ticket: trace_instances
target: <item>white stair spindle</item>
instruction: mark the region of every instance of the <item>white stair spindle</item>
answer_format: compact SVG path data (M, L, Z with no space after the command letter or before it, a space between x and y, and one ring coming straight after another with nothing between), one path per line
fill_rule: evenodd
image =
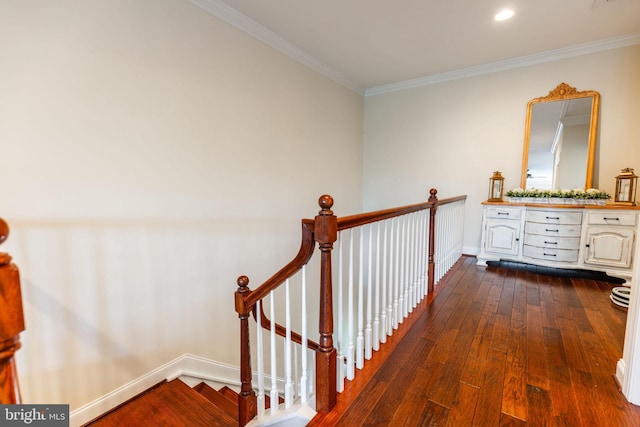
M344 390L345 372L344 337L344 318L343 314L344 310L344 301L343 258L342 232L338 232L338 297L337 329L336 338L337 342L336 363L336 373L337 377L336 381L336 391L341 392Z
M386 344L388 329L387 325L388 321L386 304L387 300L387 288L388 284L387 275L387 267L388 261L387 257L388 233L388 226L389 220L385 220L384 223L383 249L382 260L382 276L381 299L381 313L380 322L381 326L380 335L380 341Z
M291 315L290 292L289 280L285 280L285 348L284 352L285 362L285 408L288 409L293 403L293 394L292 371L292 361L291 330Z
M258 390L257 397L257 414L258 418L264 417L265 413L264 374L264 352L262 332L262 328L259 319L256 323L257 327L256 336L257 370L257 386ZM262 300L256 303L256 311L258 319L260 318Z
M360 227L359 232L359 254L358 289L358 304L357 309L358 313L357 324L356 355L356 368L362 369L364 365L364 303L364 247L363 243L364 239L364 232L363 227Z
M373 350L379 350L380 336L380 289L381 291L380 275L381 265L380 267L381 245L381 221L379 221L377 225L376 244L376 267L375 290L375 304L374 311L373 334Z
M369 225L368 230L369 234L368 245L368 261L367 265L368 269L367 286L367 309L366 316L365 339L365 350L364 355L365 359L370 360L372 356L372 313L373 303L372 296L373 288L372 265L373 237L373 227Z
M307 309L306 304L307 300L306 293L307 288L306 275L306 264L302 268L301 302L301 360L301 371L299 392L300 394L300 402L303 404L307 403L308 399L308 379L307 368L308 370L307 361L308 356L307 345Z
M355 363L354 330L354 289L353 276L354 272L353 265L353 232L351 228L349 231L349 268L348 275L349 273L348 288L348 301L347 305L348 315L348 336L347 359L347 379L352 380L355 375Z
M399 300L401 292L400 281L400 276L399 272L401 264L400 263L401 254L400 245L400 232L401 228L400 219L398 219L397 224L396 234L395 257L395 265L394 270L395 274L394 283L394 290L393 313L393 329L397 329L399 322Z
M275 322L275 300L274 291L270 291L270 323L271 331L270 329L271 367L271 380L270 403L271 401L270 410L270 414L275 414L278 410L278 398L279 398L277 386L277 381L276 336L275 329L276 331Z
M393 332L393 319L394 283L394 273L393 264L395 255L394 250L394 231L393 218L390 221L390 238L389 243L390 247L388 264L389 268L388 285L388 297L389 295L387 306L387 335L391 336Z

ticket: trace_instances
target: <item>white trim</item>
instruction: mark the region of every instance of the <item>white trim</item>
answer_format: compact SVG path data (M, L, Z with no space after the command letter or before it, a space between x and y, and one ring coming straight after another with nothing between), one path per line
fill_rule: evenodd
M365 96L370 96L420 87L460 79L539 64L598 52L613 49L640 44L640 33L616 37L540 53L481 65L423 77L406 81L365 89Z
M462 251L463 255L468 255L475 256L479 254L480 253L480 249L479 247L471 246L463 246Z
M249 34L269 46L308 67L326 77L359 94L364 94L364 89L341 73L325 65L306 52L260 24L237 11L219 0L187 0L191 3L210 13L220 19Z
M142 376L71 412L70 421L71 426L79 426L90 421L121 404L159 383L165 380L169 381L178 378L185 379L186 383L192 382L195 378L197 382L209 381L228 385L235 389L239 385L240 371L238 367L229 365L193 355L185 354Z

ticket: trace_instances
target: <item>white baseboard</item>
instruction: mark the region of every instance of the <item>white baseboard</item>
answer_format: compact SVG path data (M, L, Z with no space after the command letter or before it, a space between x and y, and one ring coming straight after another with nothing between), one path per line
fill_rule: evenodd
M468 255L475 256L479 254L480 252L479 247L463 246L463 254Z
M160 367L75 410L70 413L70 427L79 426L92 420L164 380L171 380L179 378L188 384L203 381L228 385L235 389L240 385L240 371L238 367L229 365L193 355L185 354Z

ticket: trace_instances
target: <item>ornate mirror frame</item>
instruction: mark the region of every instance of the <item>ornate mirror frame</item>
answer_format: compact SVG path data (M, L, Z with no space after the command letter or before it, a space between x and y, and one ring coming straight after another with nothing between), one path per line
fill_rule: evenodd
M550 92L547 96L533 99L527 104L523 155L522 164L521 188L526 188L528 168L529 149L530 145L532 112L534 105L546 102L592 97L589 133L588 142L588 155L586 167L585 189L592 187L597 135L600 95L597 91L583 91L579 92L573 87L563 82Z

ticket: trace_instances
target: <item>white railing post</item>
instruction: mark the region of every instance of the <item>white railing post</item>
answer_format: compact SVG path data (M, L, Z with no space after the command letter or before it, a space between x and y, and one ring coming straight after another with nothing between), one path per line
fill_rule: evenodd
M366 321L364 341L364 356L368 361L372 356L372 303L373 305L372 296L373 287L372 268L373 233L373 226L368 227L369 235L367 273L367 298Z
M338 294L337 302L338 306L337 321L337 331L336 335L337 343L337 358L336 363L337 387L337 391L341 393L344 389L345 373L344 335L345 331L344 318L343 314L344 310L344 277L343 266L344 262L343 255L342 232L338 232Z
M258 383L257 385L258 389L257 398L257 414L258 418L264 417L265 411L264 376L264 352L262 332L262 328L259 319L256 323L257 328L256 333L256 345L257 347L256 352L258 356L257 359L257 379ZM259 301L256 304L256 319L260 318L262 303L263 302Z
M301 371L299 391L301 402L303 404L307 403L308 399L308 352L307 343L308 339L307 326L307 299L306 266L302 266L302 273L301 296Z
M378 222L377 226L376 245L376 267L375 290L375 311L373 327L373 350L378 350L380 341L380 306L381 308L380 299L381 286L380 279L381 262L380 255L381 249L380 245L381 231L381 222Z
M275 314L275 300L274 291L270 291L270 329L271 373L270 408L270 413L273 414L277 413L278 407L279 397L277 385L277 380L276 337Z
M356 355L356 368L361 369L364 365L364 336L363 332L364 326L363 312L364 288L364 263L363 230L361 226L359 233L359 251L358 286L357 323Z

